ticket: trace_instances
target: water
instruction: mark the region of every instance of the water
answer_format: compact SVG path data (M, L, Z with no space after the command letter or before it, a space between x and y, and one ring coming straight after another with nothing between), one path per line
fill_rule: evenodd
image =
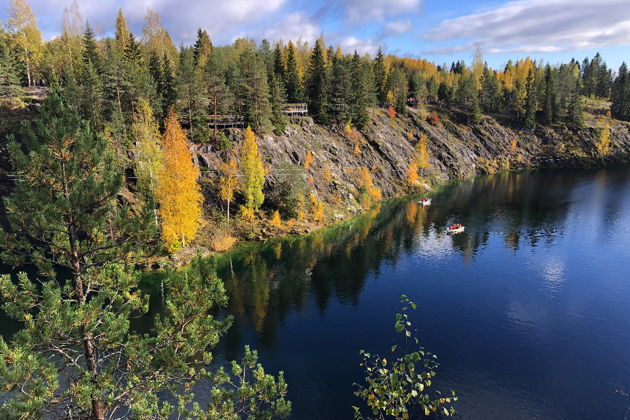
M406 294L419 305L412 318L424 346L440 357L436 388L456 391L461 399L455 405L460 418L505 419L630 418L630 169L589 172L534 173L499 175L451 185L432 195L433 206L423 209L413 201L401 200L383 205L350 223L303 237L270 241L262 245L245 244L223 259L218 267L231 297L229 309L236 321L219 353L221 357L236 358L245 343L257 348L268 371L285 371L296 419L344 419L352 417L351 406L359 403L353 396L352 383L361 380L359 348L385 354L394 337L393 317L400 307L400 294ZM445 226L457 222L464 224L467 232L451 237L444 233Z
M256 348L268 372L285 371L295 419L351 419L353 406L360 403L353 395L353 383L361 380L359 349L386 354L394 339L393 316L400 308L400 295L404 293L419 305L412 317L424 347L440 356L435 388L457 391L460 399L455 406L461 419L630 419L630 168L591 172L532 173L500 175L450 185L433 194L433 205L422 209L412 199L386 203L351 222L306 236L269 241L263 244L243 244L219 261L219 271L230 296L229 310L236 320L216 355L219 360L238 358L245 343ZM20 326L0 313L0 333L8 337ZM443 230L451 223L464 223L467 232L450 237ZM155 290L150 313L159 310L159 287ZM148 329L145 321L134 327Z

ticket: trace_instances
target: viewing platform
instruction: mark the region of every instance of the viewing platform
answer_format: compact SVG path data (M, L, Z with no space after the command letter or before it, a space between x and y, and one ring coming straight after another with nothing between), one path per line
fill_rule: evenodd
M289 103L282 106L282 113L291 117L296 116L304 116L308 115L308 108L306 103Z

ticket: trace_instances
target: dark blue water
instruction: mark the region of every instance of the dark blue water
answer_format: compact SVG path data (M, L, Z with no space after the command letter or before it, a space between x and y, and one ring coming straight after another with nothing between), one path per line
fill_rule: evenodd
M425 347L439 356L436 388L456 391L461 399L455 404L459 417L485 419L543 418L548 419L630 418L630 169L591 172L532 173L501 175L451 185L432 195L434 204L426 210L407 200L385 204L349 224L302 237L243 246L221 261L220 271L231 297L230 310L237 319L221 352L224 357L235 357L245 343L257 348L266 367L272 371L285 370L296 419L352 418L353 384L361 379L359 349L386 353L394 337L393 316L400 309L399 296L404 293L419 305L412 318ZM454 221L466 225L466 233L451 237L445 234L443 228Z

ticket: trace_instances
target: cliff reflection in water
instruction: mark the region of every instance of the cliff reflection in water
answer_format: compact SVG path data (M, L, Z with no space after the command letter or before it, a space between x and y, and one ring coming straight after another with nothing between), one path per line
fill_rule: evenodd
M220 259L218 266L220 276L225 282L230 298L229 311L237 318L229 339L237 349L242 328L254 328L261 347L274 346L278 327L291 311L300 312L311 297L321 313L325 312L332 298L343 304L357 304L369 272L377 273L383 263L394 266L403 254L421 253L436 259L455 251L468 263L488 244L491 235L500 235L506 248L516 251L521 247L550 246L564 231L572 194L580 194L573 188L581 178L570 172L546 176L539 173L505 174L447 185L433 195L433 205L424 209L411 199L389 201L346 223L303 236L271 240L261 244L244 244ZM628 171L595 173L595 178L608 188L622 185L628 179ZM446 235L444 228L454 222L465 224L467 232L454 236ZM606 206L615 208L615 194L607 194ZM603 230L610 229L615 220L608 220Z

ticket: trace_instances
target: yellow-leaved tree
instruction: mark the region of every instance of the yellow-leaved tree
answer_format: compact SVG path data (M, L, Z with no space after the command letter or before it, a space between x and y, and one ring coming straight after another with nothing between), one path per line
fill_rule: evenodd
M197 181L199 174L198 168L194 165L192 157L187 145L186 135L180 125L176 114L171 109L165 121L165 130L162 143L164 159L164 163L158 178L157 198L160 205L160 213L162 221L162 236L170 252L174 252L194 239L201 222L203 197L200 191L200 186Z
M238 170L237 162L232 158L228 161L223 163L220 167L221 175L219 181L219 194L221 199L227 203L227 208L226 213L228 226L229 226L230 216L230 204L234 197L234 193L238 187L239 183L237 174Z
M155 120L151 106L146 99L140 98L137 102L136 111L133 116L132 129L133 136L135 141L136 151L135 171L138 179L138 187L146 193L155 194L157 185L157 177L163 165L163 159L162 150L160 146L160 136L158 124Z
M421 136L416 148L417 157L416 160L417 166L421 172L421 176L424 176L424 170L430 167L429 160L429 152L427 146L427 136L423 133Z
M610 150L611 139L610 138L611 132L611 128L610 124L606 123L601 132L598 141L596 145L599 154L602 158L608 154Z
M418 167L416 163L417 162L411 162L411 163L408 168L406 176L407 178L407 183L412 186L416 185L416 184L418 180Z
M34 70L43 50L42 41L42 35L37 25L37 21L33 12L30 6L26 0L9 0L9 6L7 24L8 31L18 48L18 57L23 63L26 72L28 87L32 86L34 82L33 77Z
M245 204L241 210L244 217L251 219L261 206L264 200L263 188L265 181L263 164L258 149L253 132L249 126L246 129L244 140L240 150L241 160L242 182L241 187L245 200Z

